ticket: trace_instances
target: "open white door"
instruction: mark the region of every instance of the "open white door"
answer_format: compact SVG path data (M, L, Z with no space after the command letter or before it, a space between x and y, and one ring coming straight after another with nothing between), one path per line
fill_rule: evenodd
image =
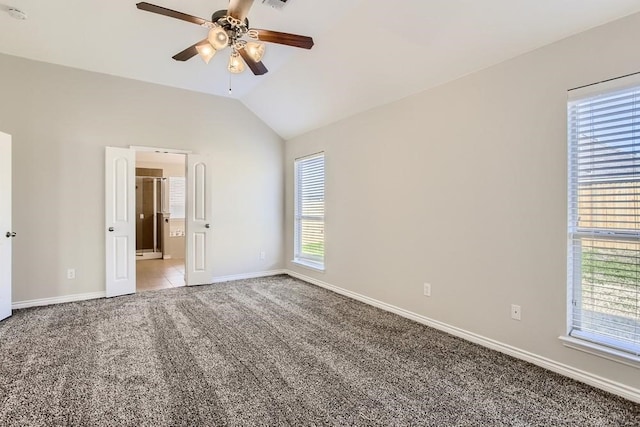
M0 320L11 316L11 296L12 278L11 274L12 258L12 239L15 235L11 227L11 215L12 211L11 202L11 192L12 186L11 181L12 175L11 168L12 164L11 143L11 136L7 134L0 132L0 236Z
M106 188L106 195L105 199L106 209L105 233L106 241L106 296L110 297L127 294L135 293L136 289L135 242L136 237L135 204L135 151L130 149L106 147L105 166Z
M212 260L213 246L213 231L211 227L212 220L211 169L208 164L206 156L189 154L187 158L186 183L187 181L186 214L186 283L189 286L211 283L213 278L213 264Z

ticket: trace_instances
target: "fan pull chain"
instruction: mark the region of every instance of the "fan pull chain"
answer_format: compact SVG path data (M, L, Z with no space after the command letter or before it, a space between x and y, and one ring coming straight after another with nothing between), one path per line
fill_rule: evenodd
M231 74L229 74L229 90L228 92L230 97L232 94L231 79Z

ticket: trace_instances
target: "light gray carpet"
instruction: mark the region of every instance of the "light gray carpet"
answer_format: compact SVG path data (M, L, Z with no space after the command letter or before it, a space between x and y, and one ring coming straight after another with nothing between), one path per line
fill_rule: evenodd
M639 426L640 406L522 362L286 276L186 288L170 289L123 297L20 310L0 325L0 426L19 425L189 425L289 425L566 426Z

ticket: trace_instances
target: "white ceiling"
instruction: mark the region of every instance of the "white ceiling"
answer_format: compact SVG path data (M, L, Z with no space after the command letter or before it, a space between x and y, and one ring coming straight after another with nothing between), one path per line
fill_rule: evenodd
M170 57L206 36L206 29L186 22L138 10L135 5L139 0L0 0L0 8L15 7L27 13L27 21L18 21L0 12L0 52L42 61L227 97L230 80L233 90L232 94L286 139L365 110L402 98L497 63L587 29L640 11L639 0L547 0L525 1L503 0L290 0L281 12L256 1L249 14L250 26L312 36L316 44L311 51L269 44L263 61L270 71L266 76L253 76L249 70L238 76L230 76L226 69L227 54L220 53L207 65L197 57L185 62L176 62ZM217 10L226 8L227 0L148 0L155 4L207 19Z

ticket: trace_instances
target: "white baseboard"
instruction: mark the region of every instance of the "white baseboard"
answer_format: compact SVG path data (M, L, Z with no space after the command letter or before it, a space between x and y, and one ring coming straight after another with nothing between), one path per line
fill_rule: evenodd
M327 283L290 270L284 270L288 275L370 305L415 321L469 341L531 363L559 374L587 384L635 402L640 403L640 390L581 370L489 338L465 330L409 311L386 303Z
M287 274L287 270L274 270L258 272L246 273L224 276L217 276L212 279L212 283L218 283L245 279L265 277L283 274Z
M47 298L19 301L12 303L12 309L18 309L31 307L42 306L78 301L101 298L105 298L107 294L103 291L98 292L67 295L63 296Z

